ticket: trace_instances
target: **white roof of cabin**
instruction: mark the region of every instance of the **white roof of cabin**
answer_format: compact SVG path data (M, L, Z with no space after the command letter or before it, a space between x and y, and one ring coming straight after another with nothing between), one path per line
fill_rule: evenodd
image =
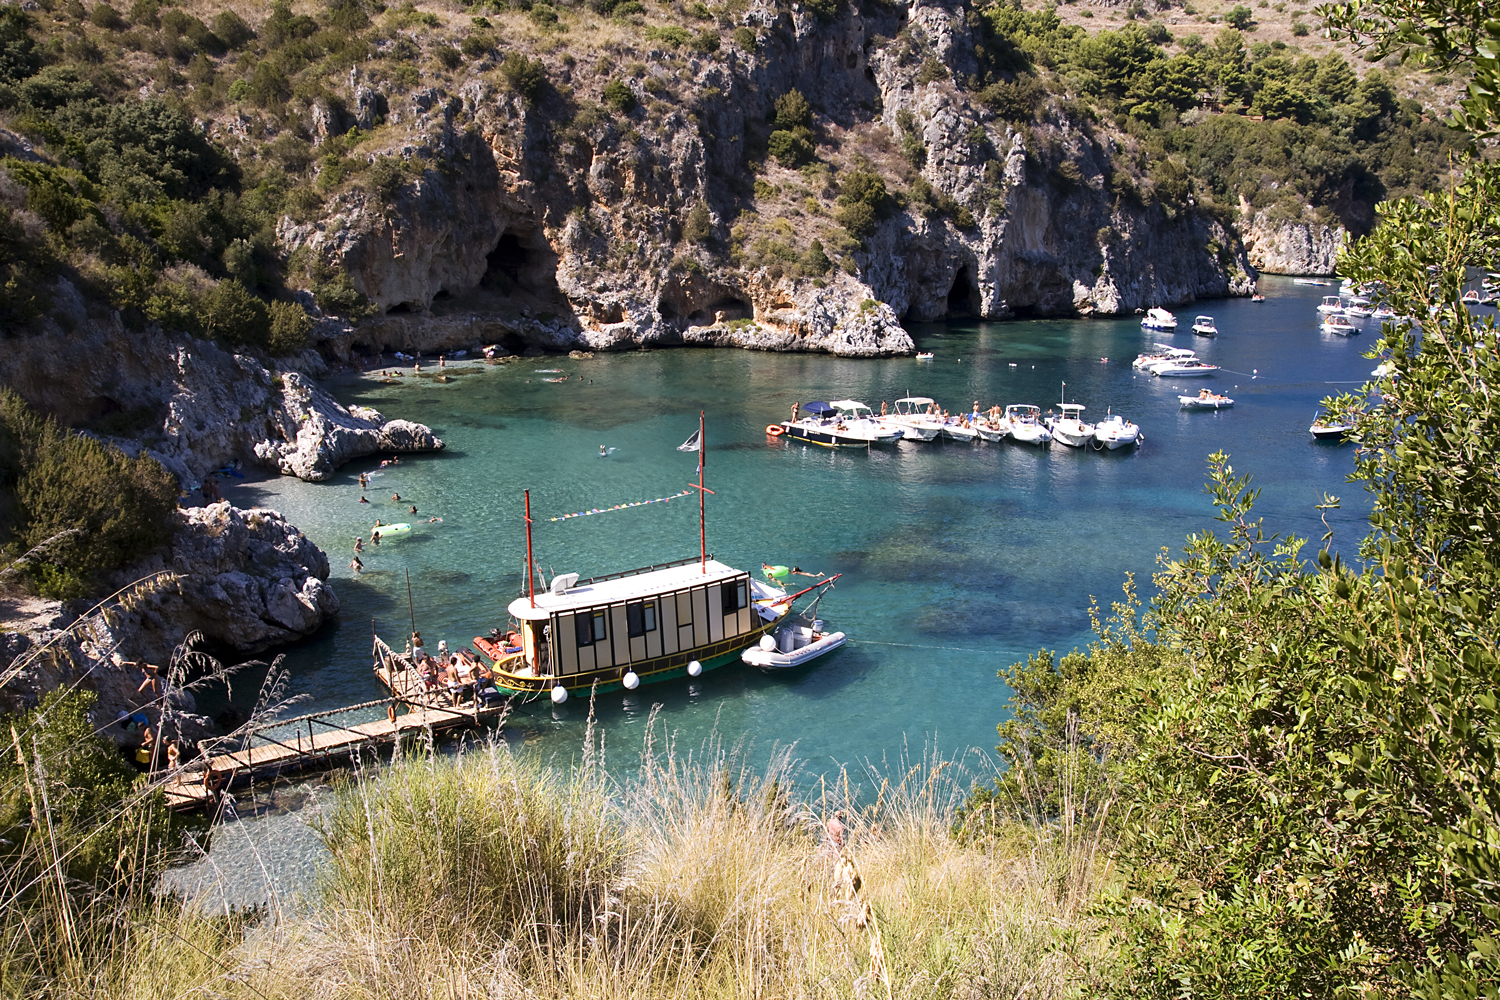
M533 608L528 597L523 596L511 602L508 608L509 615L519 620L548 620L554 613L566 613L578 608L594 607L641 599L679 591L695 586L718 583L741 576L744 572L709 558L705 571L702 563L698 562L573 587L561 595L554 595L549 591L537 591Z

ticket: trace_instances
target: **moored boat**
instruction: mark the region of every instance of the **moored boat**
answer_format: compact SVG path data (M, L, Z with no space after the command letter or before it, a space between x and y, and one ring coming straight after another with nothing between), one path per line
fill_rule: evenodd
M1115 450L1129 446L1139 446L1142 442L1139 426L1120 415L1107 413L1106 417L1096 423L1094 431L1094 446L1096 450Z
M1333 295L1331 296L1324 296L1317 309L1320 314L1331 315L1343 315L1344 309L1340 296Z
M1321 332L1345 336L1351 336L1359 333L1359 328L1347 318L1341 315L1330 315L1325 317L1320 326Z
M1316 441L1342 441L1353 428L1352 424L1334 418L1325 414L1319 414L1308 429Z
M1192 329L1194 334L1202 336L1217 336L1218 332L1213 317L1206 315L1199 315L1195 319Z
M1150 369L1155 376L1162 377L1187 377L1211 375L1219 370L1218 366L1211 365L1194 358L1181 361L1167 362L1156 365Z
M905 397L894 402L894 412L882 415L876 419L883 425L900 431L903 439L926 441L933 441L942 431L942 421L930 412L936 403L931 397Z
M768 674L796 669L843 645L847 639L843 631L825 632L822 620L805 621L794 620L761 637L758 643L741 652L741 661Z
M902 430L882 425L865 404L843 399L832 404L821 401L810 402L800 409L806 415L795 421L782 422L781 426L785 437L829 447L864 446L893 443L902 437Z
M1324 280L1305 278L1294 278L1293 283L1299 285L1327 287L1332 283Z
M1199 391L1198 395L1179 395L1179 401L1182 409L1220 409L1234 407L1234 399L1221 394L1214 393L1205 388Z
M1174 314L1164 308L1154 307L1149 309L1141 321L1141 326L1146 329L1167 331L1176 329L1178 322Z
M1082 414L1086 407L1082 404L1060 401L1058 414L1047 421L1053 440L1072 447L1085 447L1094 438L1095 426L1082 420Z
M1051 431L1042 423L1040 407L1032 404L1011 404L1006 407L1004 419L1007 425L1007 433L1011 440L1024 444L1029 444L1045 447L1049 446L1052 440Z
M1157 365L1188 360L1196 358L1196 352L1191 349L1173 347L1161 344L1155 344L1156 351L1139 355L1132 363L1132 367L1149 372Z

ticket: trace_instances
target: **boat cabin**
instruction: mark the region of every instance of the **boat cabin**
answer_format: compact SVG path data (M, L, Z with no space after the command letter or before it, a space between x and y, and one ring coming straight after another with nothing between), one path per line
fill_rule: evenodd
M751 575L714 560L695 559L579 581L574 573L557 577L548 592L520 598L510 603L508 613L520 623L525 667L519 673L566 678L606 670L615 675L629 668L641 674L713 655L716 647L761 629L763 623L754 606Z

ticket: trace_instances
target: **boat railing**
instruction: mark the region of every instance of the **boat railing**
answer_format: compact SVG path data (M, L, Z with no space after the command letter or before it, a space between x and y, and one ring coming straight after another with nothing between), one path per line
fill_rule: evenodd
M712 554L705 556L688 557L668 562L615 573L602 575L580 580L573 587L578 587L623 578L654 571L682 566L714 558Z

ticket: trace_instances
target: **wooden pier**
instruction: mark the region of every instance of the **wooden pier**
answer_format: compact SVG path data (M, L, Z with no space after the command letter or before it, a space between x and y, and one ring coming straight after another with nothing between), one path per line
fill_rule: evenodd
M169 808L182 812L214 807L225 792L296 773L319 770L342 765L364 749L378 750L396 745L403 737L429 732L435 735L459 729L477 727L500 718L505 710L504 702L488 703L469 692L455 705L446 690L426 692L408 662L387 648L378 652L377 678L392 691L388 698L274 722L241 735L242 749L226 752L212 752L177 769L162 785ZM379 707L386 709L386 718L346 725L332 720L353 711Z

